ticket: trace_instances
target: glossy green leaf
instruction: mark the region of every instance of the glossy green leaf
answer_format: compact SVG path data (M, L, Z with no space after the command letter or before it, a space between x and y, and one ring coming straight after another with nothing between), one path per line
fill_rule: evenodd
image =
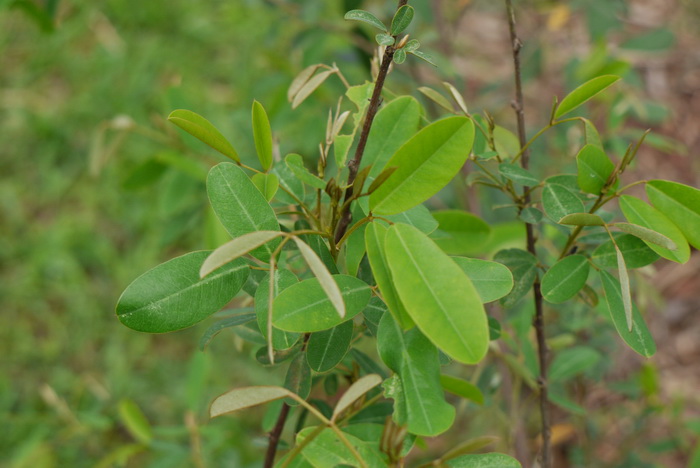
M432 215L438 223L438 230L431 236L437 245L447 253L454 255L478 255L483 253L482 248L489 240L491 236L491 227L479 217L468 212L457 210L436 211Z
M345 275L334 275L333 278L342 295L346 310L345 316L341 318L320 284L318 278L310 278L292 286L281 292L274 302L273 307L273 325L282 330L294 332L312 332L325 330L338 325L350 319L362 311L369 301L371 295L371 291L368 285L359 279Z
M255 186L242 169L232 163L222 163L215 166L210 170L207 180L207 190L211 206L224 227L234 239L245 234L257 231L279 231L279 224L273 210L265 198ZM250 252L255 257L266 263L281 240L273 240Z
M404 329L412 327L414 323L399 298L389 267L386 262L385 249L385 240L388 229L376 222L372 222L366 229L365 234L365 240L368 259L376 282L379 287L380 292L383 299L391 313Z
M429 87L424 86L417 89L424 95L429 99L442 108L447 111L454 114L455 112L454 108L450 101L446 98L439 92Z
M344 20L351 20L363 22L371 25L379 29L384 32L387 32L387 27L377 18L372 14L364 10L355 9L347 12L344 16Z
M334 409L333 416L333 421L356 401L370 390L382 383L382 379L380 375L374 374L370 374L360 378L351 385L341 397L338 401Z
M443 374L440 377L441 384L444 390L453 394L474 402L482 406L484 402L484 397L480 389L475 385L465 380L455 377Z
M662 212L651 206L641 200L631 196L624 195L619 198L620 207L625 217L630 223L635 224L659 233L671 240L676 245L677 249L673 251L643 239L649 247L663 257L679 263L683 263L687 262L690 256L690 251L688 243L682 233L673 222L668 219Z
M425 234L429 234L435 231L438 227L438 222L432 215L426 206L422 205L418 205L408 210L394 215L388 215L383 217L395 223L407 224L415 227Z
M374 120L370 131L360 167L362 169L371 165L370 178L376 178L384 169L391 156L417 132L421 114L421 105L411 96L402 96L384 105L377 114Z
M582 191L596 195L599 195L616 167L602 149L598 146L587 144L579 152L577 156L578 176L578 184Z
M307 344L307 360L312 370L321 373L332 370L345 356L348 352L353 335L353 321L347 321L330 329L318 332L312 333Z
M633 303L632 326L631 332L627 326L627 321L622 296L620 282L613 276L605 270L600 270L600 275L604 290L606 300L601 302L607 310L619 335L631 349L643 356L650 357L656 352L656 346L650 333L641 315Z
M674 182L663 180L653 180L646 183L646 192L652 205L660 211L678 227L690 244L700 250L700 189Z
M455 262L451 259L432 241L424 234L412 226L394 223L387 231L385 243L385 254L400 300L415 323L428 338L449 356L463 363L477 363L486 355L489 338L486 315L478 293L467 276Z
M402 33L411 23L415 13L413 8L409 5L402 5L397 11L394 16L392 20L391 27L390 31L392 36L395 36Z
M531 172L517 165L509 163L503 163L498 166L499 173L504 177L522 186L537 186L540 182Z
M566 96L559 104L555 113L555 118L559 118L577 108L619 80L620 76L610 75L603 75L592 79L578 87Z
M385 395L395 399L394 419L400 424L407 424L409 433L427 436L435 436L450 428L455 418L455 409L445 401L445 396L440 384L438 350L416 327L405 333L390 314L385 314L380 322L378 331L377 344L380 356L384 363L400 377L394 381L394 388L385 384Z
M457 264L467 275L476 289L483 303L491 302L506 296L512 289L514 284L512 272L504 265L500 263L478 259L462 257L451 257Z
M325 70L315 75L308 80L303 85L298 91L294 97L292 101L292 108L295 109L310 95L330 76L335 73L333 70Z
M437 66L434 61L432 56L423 52L419 50L415 50L410 52L409 53L434 66L434 67L438 67Z
M200 339L199 342L199 350L204 351L211 340L221 331L225 329L245 324L252 321L257 317L252 313L246 313L232 316L221 320L215 323L207 329Z
M616 237L616 242L625 260L627 267L631 269L640 268L655 262L660 256L649 248L642 240L635 236L628 234L624 234ZM591 255L592 261L597 265L603 268L618 268L616 249L611 239L595 249Z
M249 270L248 265L241 259L229 263L201 280L199 276L199 270L209 251L197 251L175 258L148 271L133 281L122 294L117 304L116 313L120 321L126 326L135 330L152 333L164 333L186 328L206 318L225 306L240 290L247 278Z
M237 162L240 162L240 158L236 151L224 136L205 118L191 111L179 109L174 111L168 116L168 120L193 136L219 152Z
M390 35L385 33L380 33L375 36L375 39L378 45L383 46L389 46L394 44L395 43L395 39Z
M549 378L553 381L561 381L569 379L584 372L594 366L601 360L602 356L599 352L592 348L583 346L566 349L557 353L549 369Z
M257 155L262 167L265 172L271 168L272 164L272 133L268 116L262 104L255 99L252 108L252 121L254 140Z
M551 303L562 303L572 298L579 292L586 282L590 269L590 265L587 258L581 255L570 255L560 260L551 267L544 275L541 282L541 290L544 299Z
M345 317L346 309L340 289L336 283L327 267L315 251L307 244L300 239L295 237L294 240L300 252L311 270L316 277L321 288L324 292L332 305L341 319Z
M528 252L520 249L506 249L496 253L493 260L506 265L513 275L514 285L510 293L505 297L500 302L507 308L512 307L516 303L530 291L537 275L537 267L538 259Z
M559 222L564 216L575 213L580 213L585 211L584 205L578 197L569 190L560 185L548 183L544 187L542 193L542 202L545 213L552 221Z
M302 181L306 184L314 188L323 190L327 184L324 180L312 174L305 166L301 155L292 153L287 155L285 158L285 162L289 169Z
M312 381L310 368L304 353L299 353L290 363L285 378L284 387L304 400L307 399L310 393ZM288 398L284 401L291 406L298 406L299 402L293 398Z
M522 468L521 464L515 459L507 455L498 453L487 453L485 454L471 454L463 455L448 461L447 466L451 468Z
M474 126L470 119L463 117L451 117L436 122L424 128L400 148L386 165L399 167L370 197L370 209L377 214L394 214L404 211L425 201L445 186L459 171L465 162L474 139Z
M604 220L598 215L590 213L573 213L563 217L559 220L559 224L565 225L586 226L604 226L605 224Z
M200 277L204 277L220 267L277 238L284 234L279 231L256 231L241 236L223 245L212 252L207 258L200 268Z
M216 417L233 412L273 401L294 395L290 391L283 387L271 386L251 386L232 390L221 395L212 402L210 409L210 417Z
M255 310L258 327L264 338L267 339L268 334L269 294L270 277L268 274L260 283L255 293ZM285 350L291 348L298 340L300 336L298 333L286 332L273 327L272 330L272 346L273 350ZM273 299L277 297L282 291L298 283L298 279L295 274L286 269L276 269L274 278L275 278L274 284Z
M272 200L277 192L279 187L279 179L277 175L273 173L258 173L253 175L251 179L254 184L263 195L268 202Z

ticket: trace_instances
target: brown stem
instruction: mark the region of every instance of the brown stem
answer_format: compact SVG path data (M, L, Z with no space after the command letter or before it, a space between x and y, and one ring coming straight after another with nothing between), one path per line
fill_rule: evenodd
M551 468L551 431L550 410L548 400L547 368L548 352L545 335L545 327L543 309L543 300L539 280L537 277L533 286L535 312L534 325L536 332L540 373L537 381L539 390L539 403L541 419L542 450L541 455L541 468ZM513 104L517 119L518 135L521 149L527 145L525 126L520 57L522 43L517 35L514 9L511 0L505 0L507 12L514 67L515 97ZM526 223L527 251L536 256L536 240L533 224ZM522 167L527 169L529 165L529 152L526 148L522 153ZM530 204L530 197L528 187L524 187L524 205Z
M290 407L287 403L283 403L282 407L275 426L269 435L269 441L264 464L264 468L273 468L276 453L281 434L285 424L287 417L289 413Z
M345 193L344 202L346 202L352 198L353 194L353 184L358 172L372 124L381 103L381 95L385 80L395 52L394 46L387 46L383 55L380 68L365 119L362 131L354 157L348 164L349 173L348 176L348 186ZM352 219L352 215L349 206L342 210L341 217L335 232L335 242L338 243L345 233ZM407 4L409 0L399 0L397 9Z

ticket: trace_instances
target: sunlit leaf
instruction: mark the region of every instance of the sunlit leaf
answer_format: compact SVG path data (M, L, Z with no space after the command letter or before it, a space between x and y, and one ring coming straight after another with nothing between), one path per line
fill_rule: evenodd
M434 211L432 215L438 223L438 230L431 236L437 245L447 253L454 255L477 255L481 253L483 247L489 240L491 236L491 227L479 217L466 211L454 210Z
M205 118L191 111L179 109L174 111L168 116L168 120L182 129L219 152L237 162L240 162L240 158L234 148L222 134Z
M558 223L564 225L589 226L604 226L605 224L604 220L598 215L590 213L572 213L561 218Z
M257 155L262 167L264 171L268 171L272 165L272 134L268 116L262 104L255 99L252 108L252 121L254 140Z
M674 182L663 180L653 180L646 183L646 192L652 205L659 210L677 226L691 245L700 250L700 189Z
M279 187L279 179L277 175L273 173L258 173L253 175L251 179L253 183L263 195L268 202L272 200L276 194Z

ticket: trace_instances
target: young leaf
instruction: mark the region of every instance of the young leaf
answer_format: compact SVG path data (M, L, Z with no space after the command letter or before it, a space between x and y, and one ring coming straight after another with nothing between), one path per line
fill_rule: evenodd
M395 14L392 20L391 27L391 35L396 36L402 33L410 24L414 16L414 9L409 5L403 5Z
M312 248L300 239L295 237L294 240L302 255L309 267L316 277L321 287L340 317L342 319L345 315L345 307L340 289L334 280L325 264Z
M599 271L604 290L606 301L600 303L605 304L617 331L621 338L636 352L645 357L651 357L656 351L656 347L652 337L647 328L642 317L634 304L632 306L632 331L628 330L625 310L622 298L621 286L618 280L604 269Z
M272 167L272 132L267 114L261 103L254 99L252 110L252 123L255 146L258 157L264 172L266 172Z
M418 91L425 95L429 99L444 109L453 114L455 113L454 108L447 98L446 98L439 92L429 87L418 87Z
M451 83L447 82L443 82L443 84L450 93L455 101L456 101L460 109L465 115L469 114L467 106L462 95ZM409 44L408 43L404 49L408 49Z
M615 241L623 256L628 269L640 268L655 262L660 256L649 248L642 240L635 236L628 234L624 234L617 237ZM603 268L618 268L617 255L615 245L611 239L595 249L591 256L592 261L597 265Z
M253 386L237 389L235 389L221 395L212 402L209 413L212 418L240 410L288 397L294 394L285 388L273 386Z
M341 318L316 278L307 279L282 291L275 300L273 306L273 325L282 330L301 333L321 331L334 327L350 319L362 311L370 300L371 290L367 284L356 278L345 275L333 275L333 279L340 291L345 304L346 314Z
M598 94L619 80L620 76L610 75L604 75L592 79L578 87L566 96L559 104L555 113L555 118L559 118L572 111Z
M674 182L663 180L653 180L646 183L646 192L652 205L667 216L678 227L690 244L700 250L700 189Z
M574 213L585 212L584 206L580 199L569 190L560 185L548 183L544 187L542 193L542 202L545 213L550 219L558 223L564 216Z
M602 356L599 352L592 348L583 346L579 346L564 350L557 354L550 367L549 374L549 378L553 381L564 381L582 373L594 366L601 360Z
M402 49L397 49L399 50L396 50L393 56L393 61L397 64L401 64L405 62L407 56L406 51Z
M227 263L236 259L261 246L274 239L284 234L279 231L255 231L232 240L213 251L207 258L200 268L200 277L204 277Z
M317 74L308 80L299 90L294 97L292 101L292 108L294 109L297 107L311 94L331 75L334 73L334 70L326 70Z
M319 373L328 372L341 362L349 350L354 330L353 322L350 320L328 330L312 333L307 343L307 348L306 355L308 363L312 370Z
M366 11L355 9L347 12L344 17L345 20L351 20L363 22L371 25L379 29L384 32L388 32L386 26L377 18L372 14Z
M253 175L251 179L253 183L263 195L269 203L274 197L279 187L279 179L277 175L273 173L258 173Z
M605 224L604 220L598 215L590 213L573 213L563 217L559 220L559 224L565 225L586 226L604 226Z
M374 374L370 374L362 377L353 383L340 398L337 403L333 412L332 421L333 421L356 401L370 390L378 385L382 382L381 376Z
M407 53L411 53L415 51L420 47L420 43L418 40L412 39L407 42L403 48Z
M450 468L497 468L522 468L521 464L515 459L507 455L498 453L489 453L485 454L471 454L463 455L448 461L446 466Z
M587 258L581 255L570 255L560 260L549 269L542 278L541 287L542 294L544 299L551 303L562 303L574 297L581 289L585 284L589 274L590 266Z
M294 79L290 85L287 94L287 98L289 102L292 102L294 98L301 89L308 81L316 71L322 64L315 64L306 68L299 73Z
M489 336L486 315L478 293L465 273L432 241L424 234L414 227L402 224L393 224L386 234L385 247L386 258L401 301L415 323L430 340L451 357L463 363L477 363L485 356L488 346Z
M371 222L364 233L368 259L376 282L379 287L383 299L392 314L404 330L410 328L415 324L400 300L388 266L386 262L385 249L385 240L388 229L376 222Z
M467 275L476 289L483 303L491 302L506 296L512 289L514 284L512 272L501 263L471 258L461 257L451 257L457 264Z
M260 283L254 295L256 318L259 329L265 339L268 340L268 332L269 328L268 324L270 288L270 275L267 275ZM281 292L298 283L298 279L295 274L288 270L280 268L275 270L274 281L273 283L274 289L272 296L274 300ZM301 334L283 331L272 327L272 346L273 350L283 350L290 349L298 340Z
M168 116L168 120L182 129L219 152L235 161L240 163L240 158L236 151L224 136L205 118L191 111L179 109L174 111Z
M133 281L122 294L116 306L116 313L120 321L126 326L135 330L151 333L164 333L186 328L205 319L226 305L238 292L246 281L249 270L248 265L241 259L228 263L200 281L199 270L209 251L197 251L175 258L148 271Z
M632 302L629 278L624 258L619 248L615 246L619 278L621 289L621 295L626 319L627 323L628 331L632 331Z
M287 155L285 158L285 162L287 166L297 177L299 179L311 187L322 190L327 186L327 182L310 173L304 164L302 156L298 154L293 153Z
M654 244L656 245L672 251L678 250L678 246L668 237L651 229L649 229L639 225L628 223L616 223L612 225L622 231L637 237L648 243Z
M273 210L265 198L255 186L241 168L232 163L222 163L215 166L210 170L207 180L207 190L211 206L224 227L234 239L245 234L257 231L279 231L279 224ZM255 257L266 263L281 240L273 240L250 252Z
M540 182L531 172L517 165L509 163L501 163L498 168L499 172L503 177L523 186L537 186Z
M443 389L453 394L474 402L482 406L484 402L484 397L480 389L475 385L465 380L444 374L440 376L440 381Z
M380 33L375 36L376 41L378 45L383 46L390 46L394 44L395 43L395 39L391 35L384 33Z
M445 210L432 213L433 217L439 222L438 229L432 236L436 244L447 253L453 255L476 255L480 254L484 245L488 242L491 237L491 227L479 217L468 212L457 210Z
M528 252L520 249L506 249L496 253L494 260L503 264L510 269L514 280L514 285L510 293L500 301L506 308L511 307L530 291L537 275L537 258Z
M435 67L437 67L437 66L433 60L432 56L423 52L419 50L415 50L413 51L407 52L427 62Z
M624 195L619 198L620 207L625 217L629 222L657 232L668 238L676 245L677 249L673 251L643 239L649 247L663 257L679 263L684 263L688 261L690 256L690 251L688 243L680 230L662 212L651 206L641 200L631 196Z
M601 148L587 143L579 152L577 156L578 174L578 184L582 191L596 195L600 194L608 179L614 170L615 166Z

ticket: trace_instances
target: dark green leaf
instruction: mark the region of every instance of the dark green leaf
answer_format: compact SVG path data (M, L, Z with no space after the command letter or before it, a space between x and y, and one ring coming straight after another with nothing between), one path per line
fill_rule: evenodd
M676 43L676 38L673 32L667 28L662 27L629 39L623 42L620 47L627 49L637 50L647 52L661 52L670 49Z
M284 387L293 393L294 393L303 399L307 399L310 393L312 380L311 377L311 372L304 353L300 353L292 360L288 368L285 380ZM288 405L293 406L300 405L297 401L291 398L287 398L285 401Z
M353 334L353 321L348 321L330 329L318 332L312 333L307 344L307 360L312 370L322 373L329 371L342 361L349 349Z
M407 54L406 54L405 50L401 49L397 50L396 50L393 56L393 61L397 64L401 64L405 62Z
M514 283L513 289L505 298L501 299L501 303L507 308L511 307L524 296L528 293L532 286L537 275L537 258L528 252L520 249L508 249L499 251L494 257L494 260L507 266L513 275Z
M587 258L581 255L570 255L560 260L549 269L542 278L541 286L542 294L545 300L552 303L562 303L574 297L581 289L586 282L589 274L590 266Z
M620 76L610 75L604 75L592 79L578 87L566 96L559 104L555 114L555 118L559 118L575 109L595 96L619 80Z
M240 314L219 321L215 323L207 329L200 339L199 344L200 350L204 351L206 347L216 334L217 334L224 329L244 324L256 319L256 315L252 313L248 314Z
M525 222L531 224L537 224L541 221L543 217L543 213L539 209L532 207L528 207L522 210L519 217Z
M409 5L403 5L395 14L392 20L391 29L391 35L396 36L404 31L410 24L414 16L414 9Z

